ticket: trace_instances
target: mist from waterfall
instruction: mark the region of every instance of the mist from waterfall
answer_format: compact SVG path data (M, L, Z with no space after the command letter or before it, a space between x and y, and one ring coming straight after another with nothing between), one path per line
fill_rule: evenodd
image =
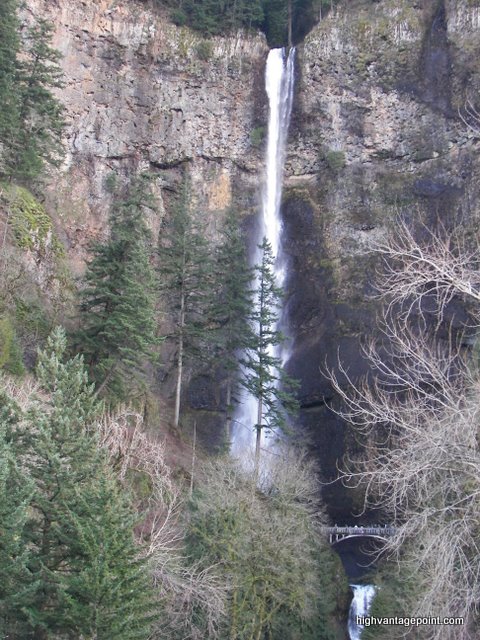
M273 254L276 258L275 273L277 285L281 287L285 280L285 267L281 252L282 225L280 215L285 151L293 100L295 48L291 48L287 57L285 49L272 49L268 55L265 74L265 85L269 106L269 113L264 184L262 190L262 200L261 221L257 246L265 236L272 246ZM233 419L231 452L234 457L246 459L254 454L257 418L257 400L244 390ZM262 432L262 448L269 448L275 440L275 434L268 434L264 428ZM274 351L271 355L280 356L285 362L289 354L285 351ZM257 249L252 257L253 264L258 264L261 259L260 251Z

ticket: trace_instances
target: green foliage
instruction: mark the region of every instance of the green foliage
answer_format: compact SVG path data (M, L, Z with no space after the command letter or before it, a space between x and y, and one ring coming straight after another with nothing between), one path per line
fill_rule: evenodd
M173 23L178 26L184 26L187 22L187 16L185 12L180 8L175 8L177 9L172 10L170 14L170 18Z
M263 4L264 18L263 29L266 35L270 48L286 46L288 39L288 0L264 0Z
M64 507L65 512L57 529L59 540L68 546L70 573L61 580L61 607L70 626L85 637L104 638L118 638L123 640L146 639L149 626L153 618L151 614L152 602L147 594L149 589L145 563L140 559L132 534L136 519L117 483L107 475L101 475L77 489Z
M135 518L126 495L122 493L109 468L106 456L99 446L94 427L103 405L96 398L80 357L63 362L66 340L63 330L57 329L48 340L47 349L38 354L37 376L42 388L41 397L29 397L27 406L20 407L4 393L1 399L0 434L10 432L12 450L22 472L8 497L17 511L0 501L0 509L15 515L15 542L18 548L13 559L12 576L19 575L18 584L2 582L0 589L6 584L7 615L1 619L10 637L85 637L103 639L139 640L148 638L152 607L146 573L133 537ZM0 436L0 483L10 478L15 470L10 461L10 477L4 471L2 441ZM12 553L0 547L0 553Z
M52 27L46 21L39 19L25 31L20 56L20 43L18 35L8 34L9 51L0 50L0 86L5 87L7 99L4 107L0 112L0 139L3 145L2 173L8 177L23 181L32 180L40 174L45 164L57 164L62 154L61 136L64 124L61 103L53 96L52 89L61 86L61 71L59 65L60 54L50 46ZM17 3L9 0L3 9L3 17L0 13L0 35L3 30L14 29L17 24L16 14Z
M370 615L377 617L408 617L413 609L413 603L421 597L418 587L418 583L408 570L404 572L395 561L385 563L375 577L377 591L371 606ZM381 625L366 627L362 632L362 640L371 640L403 637L404 629L398 629L386 628Z
M253 147L258 147L264 142L266 130L264 126L259 126L254 128L251 132L250 137L250 142Z
M255 426L259 430L285 426L285 410L294 411L297 407L296 401L288 388L295 389L295 383L283 372L280 358L274 354L285 338L277 328L279 317L279 307L283 292L276 284L274 269L274 258L270 244L265 237L260 247L262 254L262 262L256 266L258 284L255 293L255 304L250 316L250 320L254 329L254 335L247 351L245 361L246 377L242 383L249 392L258 400L261 418L260 423Z
M20 47L18 30L19 26L16 14L17 6L17 0L3 0L0 6L0 93L2 97L0 103L0 141L7 146L12 145L18 129L18 114L16 89L15 85L17 68L17 53Z
M52 221L42 205L28 189L20 186L9 184L2 184L2 194L10 214L9 222L12 228L16 244L21 248L38 251L42 254L49 245L57 257L64 256L64 248L54 232Z
M106 176L105 181L105 187L108 192L112 194L116 192L118 184L118 178L116 173L115 172L111 172Z
M29 474L17 463L15 451L10 441L9 431L11 424L15 419L16 409L14 405L2 391L0 398L0 565L0 637L15 637L25 628L21 621L25 619L24 614L18 615L19 611L30 603L32 594L36 587L29 568L32 551L25 545L24 536L28 515L28 509L33 493L33 484Z
M174 423L178 427L183 364L185 359L203 359L208 351L209 317L210 292L212 287L212 263L209 244L206 239L205 229L198 217L191 210L189 188L188 184L184 184L169 226L164 232L159 249L159 267L160 289L171 311L172 331L168 338L176 347L177 378L176 391L176 403Z
M197 44L196 48L196 52L199 59L206 62L209 61L212 56L213 52L213 48L211 43L204 40Z
M14 327L11 318L5 316L0 318L0 368L15 375L22 375L25 371L22 359L22 352L16 336Z
M345 167L346 163L345 151L337 150L329 150L325 153L324 158L329 168L332 172L336 173Z
M180 26L186 25L200 32L207 37L224 33L240 28L257 29L261 27L263 20L263 12L261 0L206 0L174 0L168 3L172 8L170 15L172 22Z
M253 302L253 294L251 290L251 282L253 278L253 269L248 267L245 239L240 230L238 222L238 213L231 208L227 213L221 233L221 240L215 252L214 263L215 282L212 288L213 297L209 311L210 323L214 325L211 334L214 352L213 362L226 374L226 399L227 409L226 434L228 439L234 404L236 402L235 391L239 381L239 354L251 344L252 331L248 320Z
M319 536L314 512L318 513L317 489L311 465L303 458L291 454L287 461L281 460L269 470L269 488L264 494L252 491L252 476L224 461L219 461L204 471L206 481L193 501L188 536L188 548L193 557L205 567L216 566L221 580L226 580L230 585L226 625L220 637L235 640L250 640L267 637L273 640L294 640L299 639L332 640L334 636L331 624L332 613L335 607L334 588L335 572L330 551Z
M98 389L108 388L113 395L119 398L131 395L143 374L145 361L154 357L152 347L157 344L154 305L155 278L151 263L150 234L145 222L144 207L152 205L147 176L140 176L131 183L124 197L114 203L110 218L110 237L106 243L95 245L92 250L93 258L88 266L85 278L86 286L82 294L81 311L82 327L77 336L78 345L84 354Z

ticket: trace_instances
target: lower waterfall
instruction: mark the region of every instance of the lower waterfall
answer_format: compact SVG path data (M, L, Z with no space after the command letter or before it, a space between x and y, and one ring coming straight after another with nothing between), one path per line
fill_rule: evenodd
M352 584L351 587L353 591L353 599L350 607L348 625L348 629L350 640L360 640L364 626L362 623L357 620L357 616L361 617L369 615L370 608L376 591L375 585L360 585Z

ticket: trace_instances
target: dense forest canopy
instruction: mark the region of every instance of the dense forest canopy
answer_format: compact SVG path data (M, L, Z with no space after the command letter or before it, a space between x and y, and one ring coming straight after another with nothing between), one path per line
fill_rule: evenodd
M171 8L171 18L178 25L187 25L207 36L222 34L239 28L261 30L266 34L268 42L271 47L278 47L299 43L324 13L331 9L337 0L155 0L159 4L164 4Z

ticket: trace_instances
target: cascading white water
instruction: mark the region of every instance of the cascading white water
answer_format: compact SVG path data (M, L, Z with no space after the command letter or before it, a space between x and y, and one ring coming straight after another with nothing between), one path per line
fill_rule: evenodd
M353 584L349 586L353 589L354 596L350 607L348 625L348 629L350 640L360 640L364 626L357 621L357 616L368 616L372 602L375 595L375 587L372 585L357 585Z
M275 273L278 286L283 286L285 274L281 253L281 238L282 226L280 216L280 208L286 143L293 101L295 48L291 48L287 57L284 49L272 49L268 54L265 76L265 84L269 105L269 115L267 139L265 181L262 192L262 213L259 243L266 236L272 247L273 253L276 258ZM236 457L245 457L253 451L256 437L254 426L257 422L257 400L245 391L234 418L232 432L232 442L231 453ZM253 257L254 264L258 263L261 257L258 251ZM265 439L269 436L262 430L262 444L266 446ZM274 353L281 356L284 362L288 357L288 353Z

